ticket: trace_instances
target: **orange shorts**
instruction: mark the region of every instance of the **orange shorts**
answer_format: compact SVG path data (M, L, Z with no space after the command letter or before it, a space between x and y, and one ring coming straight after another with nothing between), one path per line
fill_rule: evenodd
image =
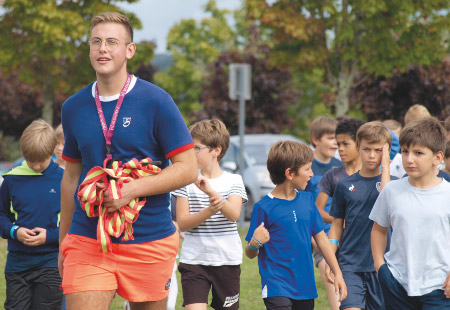
M61 253L65 257L62 287L65 294L76 293L86 291L106 291L115 290L122 297L133 302L141 302L162 300L168 296L172 273L179 245L179 237L177 232L170 236L159 240L138 244L112 244L112 253L103 253L99 251L96 239L77 235L67 234L61 246Z

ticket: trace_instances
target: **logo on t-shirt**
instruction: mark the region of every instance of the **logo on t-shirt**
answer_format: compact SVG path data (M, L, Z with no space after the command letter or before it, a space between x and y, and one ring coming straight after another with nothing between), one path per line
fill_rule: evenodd
M50 193L56 193L56 191L53 187L49 192Z
M352 184L349 188L348 190L351 192L352 192L356 191L355 186Z
M128 127L130 125L131 121L131 117L123 117L123 127Z
M296 223L297 221L297 219L295 210L293 210L294 220Z
M169 279L166 284L165 286L165 290L169 290L171 282L171 279Z
M377 182L376 184L376 188L378 191L379 193L381 189L381 182Z

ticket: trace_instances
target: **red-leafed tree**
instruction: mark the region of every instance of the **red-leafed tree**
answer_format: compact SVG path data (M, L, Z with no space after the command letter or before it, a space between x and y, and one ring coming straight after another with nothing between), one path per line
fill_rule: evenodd
M239 105L238 101L229 99L228 94L229 64L234 63L247 63L251 65L252 82L251 87L252 100L246 101L246 133L280 133L285 129L292 128L294 124L293 120L288 114L288 106L299 99L301 93L292 87L290 72L272 66L265 55L269 52L268 47L260 47L258 53L248 51L243 54L236 52L223 52L208 69L209 75L202 89L200 104L204 107L202 111L195 112L193 116L196 121L207 118L219 118L225 123L232 134L236 134L238 130L238 115Z
M406 72L402 73L396 72L391 78L381 77L371 77L356 88L352 90L351 97L352 104L361 104L361 109L367 116L368 120L389 119L394 119L403 122L404 116L409 107L415 104L425 105L432 115L437 117L442 120L450 115L450 58L445 58L440 66L431 66L427 67L417 66L411 66Z

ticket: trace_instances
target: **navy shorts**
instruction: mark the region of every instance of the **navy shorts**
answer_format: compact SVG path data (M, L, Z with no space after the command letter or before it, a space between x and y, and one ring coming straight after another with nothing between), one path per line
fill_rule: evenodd
M408 296L406 291L401 284L397 281L388 268L387 264L385 264L380 267L378 274L379 281L382 289L386 306L386 310L395 310L399 309L406 310L435 310L450 309L450 299L447 299L443 290L437 289L423 296Z
M343 277L347 286L347 297L341 303L341 309L352 308L352 307L370 310L385 310L383 296L376 272L355 272L343 271Z
M280 297L268 297L263 299L265 305L267 310L314 310L314 299L304 300L295 300L287 297L283 297L279 296Z

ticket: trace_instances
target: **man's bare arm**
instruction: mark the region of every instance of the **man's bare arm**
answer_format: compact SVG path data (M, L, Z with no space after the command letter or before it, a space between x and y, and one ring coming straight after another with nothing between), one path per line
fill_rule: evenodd
M121 190L123 199L110 200L106 196L103 205L108 208L108 212L112 212L127 204L134 198L167 193L176 189L183 187L196 181L198 174L197 162L195 153L193 149L189 149L171 157L172 164L156 175L135 180L124 184Z
M60 226L59 237L60 245L69 230L72 220L73 213L75 209L75 205L74 196L77 189L79 178L81 174L82 170L82 162L67 162L66 165L63 178L61 184L61 207Z

